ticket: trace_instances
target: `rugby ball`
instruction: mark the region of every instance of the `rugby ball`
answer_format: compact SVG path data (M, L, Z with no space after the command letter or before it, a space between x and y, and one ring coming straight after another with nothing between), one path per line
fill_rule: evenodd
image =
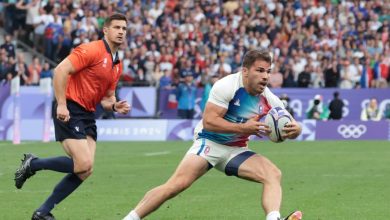
M285 141L283 140L285 139L281 136L286 132L282 131L282 130L286 124L290 123L292 120L292 118L288 111L283 108L279 107L275 107L271 109L270 109L265 118L265 123L270 127L271 131L271 132L268 137L272 142L276 142L276 143Z

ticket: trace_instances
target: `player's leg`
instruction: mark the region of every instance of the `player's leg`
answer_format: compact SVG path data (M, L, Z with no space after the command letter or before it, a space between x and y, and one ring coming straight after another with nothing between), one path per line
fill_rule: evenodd
M202 138L195 140L193 144L177 168L175 172L166 183L155 188L146 193L144 197L138 204L135 209L130 212L123 220L139 220L155 210L167 200L175 196L187 188L197 179L206 173L211 168L217 164L220 159L220 155L224 153L224 149L218 148L214 142Z
M267 215L267 220L272 219L276 219L280 218L279 212L281 204L282 199L281 176L281 172L270 160L265 157L260 155L254 154L245 160L238 168L238 177L249 180L264 184L263 185L262 200L263 209ZM235 160L233 158L231 161Z
M237 175L238 177L263 184L262 202L263 208L267 216L265 220L299 220L302 218L302 214L299 210L292 213L285 218L280 218L280 208L282 199L281 176L282 178L281 172L278 167L267 158L260 155L254 154L249 157L245 158L245 152L231 159L229 162L232 167L237 170ZM229 164L226 166L229 167Z
M138 204L135 209L126 216L124 220L140 219L146 216L158 208L166 201L171 198L172 198L189 187L193 182L207 172L209 167L207 160L197 155L191 154L187 154L183 159L177 168L175 172L167 182L153 189L146 193L144 197Z

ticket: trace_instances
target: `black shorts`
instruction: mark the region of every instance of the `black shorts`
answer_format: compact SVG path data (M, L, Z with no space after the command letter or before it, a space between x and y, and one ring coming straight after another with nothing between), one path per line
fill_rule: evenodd
M69 100L67 100L67 107L69 111L70 115L70 120L67 122L63 122L57 119L56 115L57 103L55 102L53 106L53 113L52 115L54 124L56 141L60 141L61 142L66 139L86 139L87 135L92 137L96 142L97 138L97 130L95 118L94 113L87 111L81 106L77 103Z

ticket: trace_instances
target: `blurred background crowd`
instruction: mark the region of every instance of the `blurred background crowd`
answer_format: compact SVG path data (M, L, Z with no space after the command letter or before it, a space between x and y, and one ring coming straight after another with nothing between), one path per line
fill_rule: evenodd
M0 4L1 24L6 32L0 53L0 80L6 81L19 74L24 85L37 85L40 77L50 77L52 73L48 60L58 63L67 56L72 49L82 43L100 39L105 18L113 13L118 12L125 14L129 20L127 39L118 53L123 61L122 85L143 86L152 86L170 88L178 85L182 81L193 83L196 88L206 86L221 77L238 71L245 51L256 48L267 48L272 52L274 61L269 87L278 88L284 87L337 88L349 89L368 88L389 88L390 46L389 40L390 16L390 0L359 1L355 0L280 1L272 0L243 0L235 1L213 0L183 1L173 0L28 0L2 0ZM15 53L15 40L23 42L49 59L34 58L30 63L26 63L22 53Z

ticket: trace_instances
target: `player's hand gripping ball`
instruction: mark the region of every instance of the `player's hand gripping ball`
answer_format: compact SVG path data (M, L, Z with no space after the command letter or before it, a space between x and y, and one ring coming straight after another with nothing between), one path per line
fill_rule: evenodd
M271 132L268 137L273 142L283 142L285 139L282 137L285 132L283 131L282 130L286 124L290 123L292 120L292 118L288 111L283 108L280 107L276 107L271 109L268 113L265 118L265 123L270 127L271 131Z

